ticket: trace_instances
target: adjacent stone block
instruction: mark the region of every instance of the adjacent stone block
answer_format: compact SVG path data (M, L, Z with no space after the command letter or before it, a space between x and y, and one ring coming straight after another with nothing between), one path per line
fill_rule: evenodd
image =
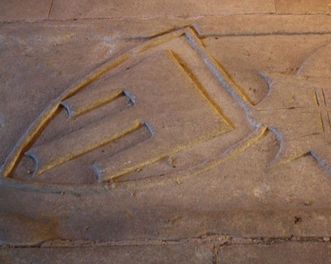
M51 18L60 19L85 18L94 18L98 17L105 18L133 18L138 17L148 19L155 17L188 17L213 15L232 14L265 13L269 13L274 12L274 4L272 0L255 0L237 1L227 0L219 1L215 0L207 1L199 1L191 0L179 1L173 0L167 1L163 0L153 1L137 1L131 0L127 1L113 0L102 1L74 0L69 2L65 0L55 0L51 14Z
M28 20L32 20L47 19L51 6L52 0L45 0L41 1L37 0L13 0L11 1L1 1L0 14L0 21L7 21Z
M167 264L179 263L184 264L211 264L212 262L213 256L210 250L192 245L175 244L175 245L164 246L160 245L142 246L98 246L84 247L42 248L0 249L0 263L18 263L22 264L35 263L41 264L56 263L84 263L88 264L92 263L105 264L111 263L122 264L131 264L139 263L150 264L154 263Z
M258 263L271 264L287 263L294 264L325 264L330 263L331 255L331 247L330 243L314 242L281 242L276 244L266 245L232 245L221 248L219 255L219 263L226 264L260 264Z
M288 14L322 14L329 13L330 9L331 1L329 0L280 0L275 0L276 11L277 13Z

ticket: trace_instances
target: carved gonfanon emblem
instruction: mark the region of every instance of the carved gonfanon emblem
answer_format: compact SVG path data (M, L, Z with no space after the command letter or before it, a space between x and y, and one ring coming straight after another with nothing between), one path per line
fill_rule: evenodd
M318 163L323 170L330 175L331 145L331 124L330 115L331 111L330 102L331 94L327 87L328 82L322 80L310 79L305 79L299 76L293 76L276 74L267 76L270 90L269 94L255 109L255 116L264 124L271 128L279 138L281 145L280 150L275 160L290 161L306 155L311 155Z
M253 105L243 91L218 63L209 55L195 30L189 27L158 36L138 47L103 65L84 79L66 90L48 106L28 129L6 160L2 168L3 178L32 182L39 182L61 184L85 184L135 179L181 172L189 173L201 170L208 164L215 164L237 151L248 147L268 131L272 131L280 142L280 150L275 161L291 160L310 153L325 171L329 174L330 148L330 93L314 82L287 76L269 76L269 94L258 105Z

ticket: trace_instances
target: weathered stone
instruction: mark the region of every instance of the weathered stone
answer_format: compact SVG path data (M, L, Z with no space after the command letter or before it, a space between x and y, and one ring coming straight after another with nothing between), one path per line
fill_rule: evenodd
M200 36L205 37L227 37L246 36L259 37L271 35L275 37L280 36L287 37L298 35L313 35L330 34L331 30L331 20L330 16L322 15L307 16L303 15L280 15L260 14L258 15L239 15L225 16L205 17L198 19L195 25Z
M321 15L273 15L273 1L223 2L223 4L183 2L176 5L171 1L156 3L97 3L54 0L49 12L51 18L59 21L1 23L0 48L1 64L0 113L5 122L0 123L0 160L1 166L0 189L0 239L3 247L0 255L6 261L49 262L51 258L59 262L70 261L102 262L110 258L117 262L207 262L245 261L244 255L256 257L256 262L275 261L274 254L283 252L289 262L296 261L295 255L318 248L320 256L329 256L325 252L331 236L331 153L330 90L331 70L329 61L331 37L330 17ZM236 248L240 253L234 256Z
M107 263L127 264L132 263L159 263L170 264L175 263L206 264L213 264L213 256L211 251L204 247L197 245L175 244L173 245L157 245L123 246L112 246L72 247L46 248L42 248L0 249L0 259L1 263L36 263L40 264L47 263L96 263L100 264Z
M139 18L146 19L158 17L189 17L211 15L234 14L259 13L270 13L275 11L274 6L274 2L271 0L252 0L237 2L229 0L223 0L221 3L215 0L203 2L199 2L192 0L187 0L178 2L174 0L168 1L161 0L157 1L149 1L139 2L130 0L125 2L117 0L99 1L93 3L87 0L81 1L71 1L69 2L61 0L55 0L50 17L54 19L93 18L97 17L106 18Z
M1 3L0 14L0 21L16 21L21 20L30 21L43 19L47 19L49 15L50 9L52 4L52 0L45 0L41 1L35 0L27 0L23 1L19 0L14 0L10 1L4 1Z
M331 3L330 0L294 0L290 1L284 0L275 0L275 4L276 10L277 13L286 14L325 14L330 12Z
M269 263L267 264L280 263L303 264L318 264L329 263L331 256L331 246L329 243L313 242L280 242L269 245L233 245L221 248L219 252L219 259L220 263L229 264L227 263L236 264L243 263L248 264Z
M32 219L20 214L11 214L1 212L0 217L0 226L1 224L0 235L1 239L0 241L0 245L37 245L44 242L48 240L57 239L56 230L56 222L48 219Z

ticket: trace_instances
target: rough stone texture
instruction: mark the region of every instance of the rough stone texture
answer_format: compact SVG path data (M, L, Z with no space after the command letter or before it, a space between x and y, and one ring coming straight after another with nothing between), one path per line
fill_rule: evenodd
M144 263L148 264L153 263L170 264L174 263L207 264L213 264L213 256L211 250L204 247L184 244L176 244L174 245L157 245L135 246L115 246L111 247L105 246L101 246L65 248L32 248L10 249L0 249L0 259L1 263L18 263L22 264L29 263L87 263L85 264L94 263L102 264L110 263L125 264Z
M253 36L260 37L269 35L276 36L310 35L308 34L316 35L329 34L331 31L331 20L330 16L322 15L309 15L305 16L299 15L272 15L268 14L252 15L249 14L244 16L242 15L223 16L211 17L204 17L200 19L195 24L197 30L202 37L236 37L234 36L243 37Z
M274 12L274 2L271 0L249 0L241 1L221 0L223 1L210 0L202 2L191 0L178 1L174 0L167 1L163 0L151 1L137 1L131 0L127 1L113 0L102 1L100 0L92 2L87 0L81 1L74 0L69 2L64 0L55 0L50 17L56 19L83 18L92 18L96 17L109 18L133 18L138 17L146 19L157 17L191 17L208 15L255 13L270 13Z
M47 19L49 15L50 9L52 4L52 0L42 0L44 1L36 0L14 0L10 1L1 1L0 16L0 21L11 21L26 20L30 21L43 19Z
M2 166L0 186L0 242L2 247L0 255L4 263L48 263L52 258L59 263L81 261L102 263L112 258L115 263L163 263L218 263L246 263L246 256L252 256L252 263L275 263L282 252L286 263L315 263L328 259L331 230L331 164L330 84L331 26L329 15L291 15L291 12L325 13L318 0L314 5L297 1L287 3L290 11L279 11L287 15L276 15L274 7L285 8L283 1L223 1L223 5L213 3L181 2L176 9L171 1L135 3L98 3L54 0L48 11L52 20L30 16L22 17L8 14L0 25L0 99L0 162ZM33 22L7 22L11 20L41 20Z
M275 5L276 11L277 13L286 14L325 14L330 13L331 9L331 4L330 0L294 0L290 1L286 0L275 0Z
M282 263L305 264L321 264L330 262L331 254L331 247L330 243L312 242L284 242L268 245L232 245L221 248L219 252L219 263L228 264L241 264L243 263L248 264L263 263L267 264Z

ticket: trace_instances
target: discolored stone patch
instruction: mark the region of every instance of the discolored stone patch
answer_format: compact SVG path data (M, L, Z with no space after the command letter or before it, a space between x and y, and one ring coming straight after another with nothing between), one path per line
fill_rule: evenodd
M179 263L202 264L213 264L213 256L211 250L205 247L182 244L175 244L173 245L148 245L126 246L106 246L78 247L68 248L64 247L54 248L40 248L0 249L0 261L3 263L41 263L99 263L101 264L106 263L126 263L160 263L164 264Z
M331 247L329 243L315 242L281 242L276 244L266 245L232 245L228 247L224 247L220 249L218 258L220 262L226 264L231 263L236 264L243 263L247 264L256 263L281 263L302 264L329 263L329 259L331 256Z
M252 0L237 2L226 0L221 3L214 0L203 3L190 0L186 0L180 2L172 0L168 1L148 1L142 2L130 1L124 2L116 0L98 1L93 3L89 1L71 1L69 4L67 1L59 0L55 0L50 17L54 19L91 18L95 18L99 17L104 18L137 18L170 17L189 17L215 15L230 14L264 13L269 13L274 12L274 4L272 0Z
M48 19L50 9L52 4L52 0L47 0L43 1L33 0L22 1L18 0L11 1L5 1L1 3L0 16L0 21L17 21L22 20L31 21L44 19Z
M280 0L275 0L275 5L276 11L277 13L286 14L329 14L331 11L331 2L328 0L296 0L292 1Z

